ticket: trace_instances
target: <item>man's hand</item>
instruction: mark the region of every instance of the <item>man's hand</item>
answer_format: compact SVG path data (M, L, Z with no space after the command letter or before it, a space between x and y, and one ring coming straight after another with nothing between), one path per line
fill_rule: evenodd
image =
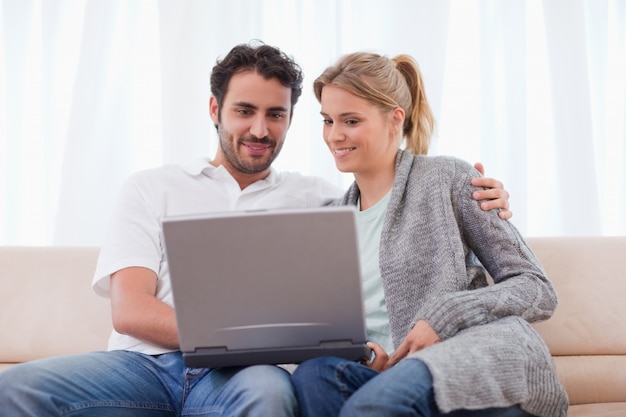
M504 188L502 183L495 179L482 177L472 179L471 184L478 187L484 187L488 189L484 190L479 190L474 192L472 196L475 200L486 200L481 202L481 209L486 211L499 208L502 209L498 214L501 219L510 219L513 215L509 208L509 193ZM477 162L474 167L484 176L484 167L482 163Z
M386 364L387 364L389 357L385 350L378 344L374 342L368 342L367 345L371 348L374 353L374 358L370 361L366 361L365 364L376 371L381 372L387 368Z

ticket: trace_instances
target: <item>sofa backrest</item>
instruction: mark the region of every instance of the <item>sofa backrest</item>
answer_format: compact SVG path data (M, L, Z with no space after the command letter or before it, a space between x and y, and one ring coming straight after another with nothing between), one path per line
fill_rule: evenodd
M534 325L547 343L554 358L559 378L568 392L571 404L586 404L602 402L626 402L626 304L624 300L626 296L626 237L556 237L527 238L529 244L555 286L559 297L559 304L553 316L546 321Z
M106 349L109 335L112 329L109 300L96 295L90 288L99 250L93 247L21 247L3 246L0 251L0 366L50 356Z
M567 390L571 404L615 403L626 402L626 305L623 301L626 291L626 237L537 237L526 239L556 287L560 302L552 319L534 325L548 345L554 358L560 380ZM0 370L11 364L44 357L106 349L108 337L112 329L109 300L97 296L91 289L91 281L98 255L98 247L0 247Z

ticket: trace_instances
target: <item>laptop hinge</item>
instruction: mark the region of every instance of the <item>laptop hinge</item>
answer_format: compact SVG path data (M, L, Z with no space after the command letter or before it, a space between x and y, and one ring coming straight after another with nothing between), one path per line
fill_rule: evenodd
M228 352L228 350L225 346L221 346L219 347L205 347L195 348L194 351L195 353L204 354L217 354L224 353Z
M321 341L319 345L324 348L333 348L349 346L353 346L355 343L351 340L333 340L331 341Z

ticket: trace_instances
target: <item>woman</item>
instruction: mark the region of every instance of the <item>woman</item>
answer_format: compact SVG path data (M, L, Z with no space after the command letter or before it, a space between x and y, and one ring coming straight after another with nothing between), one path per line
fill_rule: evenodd
M482 211L471 195L477 189L470 185L470 179L479 175L468 163L451 157L425 157L434 124L417 64L407 55L390 58L368 53L356 53L345 56L315 80L314 89L324 121L323 135L340 171L354 173L355 181L340 203L358 206L358 222L368 331L375 357L365 365L327 356L302 363L292 376L303 416L526 416L565 417L568 397L558 381L548 349L528 322L548 319L556 308L557 296L540 265L514 226L493 212ZM489 286L477 258L496 283Z

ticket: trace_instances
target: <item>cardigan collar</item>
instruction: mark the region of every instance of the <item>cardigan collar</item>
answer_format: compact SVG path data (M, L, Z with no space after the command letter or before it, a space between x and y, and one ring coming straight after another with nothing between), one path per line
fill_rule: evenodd
M401 149L399 149L396 156L395 169L395 174L391 197L389 204L389 208L397 206L402 199L402 195L407 183L409 174L414 160L414 155L408 151ZM355 180L348 189L342 200L342 204L347 205L356 205L361 192ZM402 194L398 195L398 194L402 189Z

